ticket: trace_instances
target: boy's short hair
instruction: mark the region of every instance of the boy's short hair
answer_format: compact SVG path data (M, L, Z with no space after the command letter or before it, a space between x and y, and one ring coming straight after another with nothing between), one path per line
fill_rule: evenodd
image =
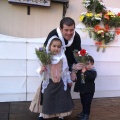
M89 55L89 56L88 60L93 64L94 64L94 60L92 56Z

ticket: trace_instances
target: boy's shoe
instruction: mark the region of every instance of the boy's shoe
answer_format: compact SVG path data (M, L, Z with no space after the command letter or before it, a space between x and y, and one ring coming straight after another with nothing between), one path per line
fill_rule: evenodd
M38 117L38 120L46 120L42 117Z
M88 114L84 114L82 118L80 119L83 120L89 120L89 115Z
M77 116L78 118L82 118L84 115L84 113L82 112L80 113L78 113Z

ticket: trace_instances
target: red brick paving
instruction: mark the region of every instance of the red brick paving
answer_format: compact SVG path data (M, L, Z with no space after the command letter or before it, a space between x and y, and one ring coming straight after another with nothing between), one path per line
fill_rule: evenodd
M90 120L120 120L120 97L115 97L117 98L94 98L92 104L91 109ZM28 108L29 108L30 102L1 102L0 105L0 120L37 120L38 116L39 115L35 113L31 113ZM78 120L75 115L81 111L81 107L80 100L76 99L78 100L73 100L75 105L73 112L70 116L66 117L65 116L65 120ZM48 120L58 120L55 118L51 119Z

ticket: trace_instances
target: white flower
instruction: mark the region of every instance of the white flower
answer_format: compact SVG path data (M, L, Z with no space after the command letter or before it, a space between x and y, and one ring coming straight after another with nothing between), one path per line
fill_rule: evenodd
M84 15L88 12L82 12L81 15Z
M100 3L99 1L100 5L104 5L102 6L106 5L104 3L100 1Z
M101 21L101 18L97 17L95 17L95 19Z

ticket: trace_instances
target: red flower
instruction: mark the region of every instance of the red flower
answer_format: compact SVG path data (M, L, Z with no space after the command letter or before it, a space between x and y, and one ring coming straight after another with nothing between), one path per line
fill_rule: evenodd
M99 46L102 45L102 42L95 42L95 44Z
M105 30L108 31L109 30L109 26L107 25L105 25Z
M82 56L85 56L87 52L85 49L82 49L80 52L81 57Z
M97 24L94 28L95 32L96 31L100 30L100 26L98 25Z
M119 35L120 33L120 28L116 28L116 34Z
M105 13L104 18L106 18L108 20L111 18L106 14Z
M73 53L74 57L76 61L76 62L81 63L87 64L86 63L89 59L89 55L85 49L83 49L79 51L78 50L74 50Z
M117 16L120 16L120 13L118 13Z

